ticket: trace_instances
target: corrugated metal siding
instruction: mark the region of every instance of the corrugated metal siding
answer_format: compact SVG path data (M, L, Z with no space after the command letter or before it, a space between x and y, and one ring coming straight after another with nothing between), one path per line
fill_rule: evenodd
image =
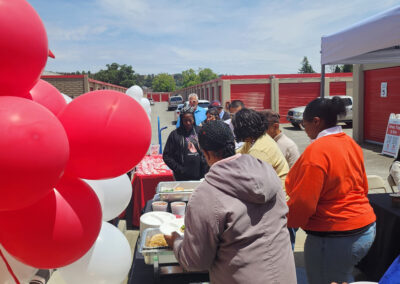
M303 106L307 105L311 101L316 98L320 96L320 83L316 82L317 83L279 83L279 111L281 118L281 123L288 123L286 117L288 110L294 107Z
M385 142L384 141L387 125L390 113L400 113L400 67L392 67L394 68L389 68L364 71L364 139L381 143ZM380 97L381 85L382 82L387 82L387 97L385 98Z
M161 94L161 98L163 102L168 102L169 98L169 94L168 93L164 94L165 93Z
M242 100L247 108L251 108L256 110L260 110L264 109L271 108L271 95L270 84L231 84L231 101L236 100Z
M341 95L346 95L346 82L330 82L330 87L329 92L330 90L330 96Z
M160 94L152 94L153 100L155 102L160 102Z

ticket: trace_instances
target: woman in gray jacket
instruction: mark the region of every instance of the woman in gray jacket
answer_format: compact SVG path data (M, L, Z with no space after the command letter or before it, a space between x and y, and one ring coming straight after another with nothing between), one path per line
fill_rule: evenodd
M296 283L295 265L286 224L286 215L288 211L280 180L272 166L249 155L235 154L235 148L233 134L227 125L220 121L211 121L203 126L198 134L200 146L210 167L210 171L205 177L205 181L196 188L188 204L185 219L185 233L183 238L174 232L172 236L166 236L167 243L173 248L176 258L183 267L190 271L209 270L211 283L215 284L222 283L270 283L291 284Z

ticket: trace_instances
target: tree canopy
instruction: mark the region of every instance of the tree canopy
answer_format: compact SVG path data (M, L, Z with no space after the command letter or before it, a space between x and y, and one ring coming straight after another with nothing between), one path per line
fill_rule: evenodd
M305 55L301 63L301 67L298 71L298 73L316 73L313 69L306 56Z
M136 74L132 67L132 66L124 64L120 66L118 63L106 64L107 70L101 70L94 74L93 77L94 79L105 82L118 85L129 88L131 86L137 84L137 80L138 74Z
M199 69L198 75L199 75L201 83L202 82L206 82L217 78L218 76L209 68L205 68L203 69Z
M191 86L201 83L200 78L193 69L189 69L184 71L183 70L182 75L183 87L185 88Z
M162 73L155 76L152 83L152 88L154 92L171 92L175 90L176 88L176 86L175 81L173 76L166 73Z
M194 69L185 70L181 73L173 74L162 73L157 75L151 74L143 75L136 73L131 65L112 63L106 65L106 69L102 69L98 72L92 73L89 71L80 71L65 73L63 74L68 74L87 75L91 78L101 81L121 86L128 88L134 85L142 87L152 88L153 91L162 92L172 91L178 88L182 88L191 86L218 78L218 75L209 68L199 68L197 73Z

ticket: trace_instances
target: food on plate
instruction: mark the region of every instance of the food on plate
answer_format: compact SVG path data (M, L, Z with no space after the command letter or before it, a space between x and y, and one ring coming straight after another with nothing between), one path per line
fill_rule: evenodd
M163 234L156 234L152 236L148 242L147 247L164 247L168 246L168 245L165 239Z
M184 233L185 227L185 225L182 225L180 228L180 232L183 233Z
M183 191L191 191L194 189L185 189L184 187L178 186L179 187L171 188L166 188L162 187L160 191L163 193L169 193Z

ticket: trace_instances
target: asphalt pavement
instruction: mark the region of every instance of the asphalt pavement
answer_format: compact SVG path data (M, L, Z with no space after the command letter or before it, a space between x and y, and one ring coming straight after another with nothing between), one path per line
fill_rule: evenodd
M366 143L361 145L363 150L366 170L368 175L376 175L382 177L385 182L388 175L389 168L393 158L381 155L382 146ZM177 128L172 123L175 111L167 111L167 102L159 102L152 106L152 144L158 144L157 117L160 117L161 127L168 127L162 131L162 142L164 146L170 132ZM289 123L281 125L281 128L286 135L296 142L299 148L301 154L311 141L303 130L295 128ZM342 124L344 132L350 136L352 136L352 128Z

